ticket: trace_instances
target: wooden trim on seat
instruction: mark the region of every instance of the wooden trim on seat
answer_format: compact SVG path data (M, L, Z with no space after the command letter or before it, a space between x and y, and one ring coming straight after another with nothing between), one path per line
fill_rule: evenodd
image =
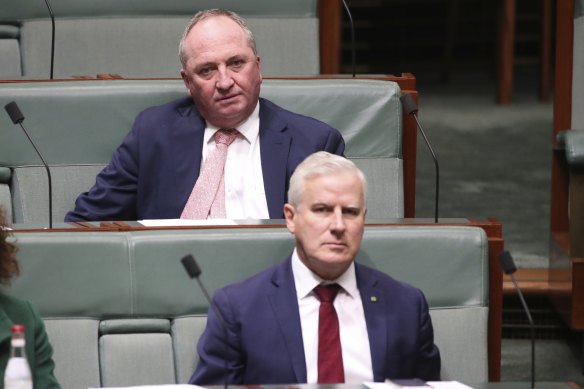
M549 292L549 268L519 268L515 274L516 280L523 294L530 295L547 295ZM503 275L503 295L515 295L517 292L515 287L509 275Z

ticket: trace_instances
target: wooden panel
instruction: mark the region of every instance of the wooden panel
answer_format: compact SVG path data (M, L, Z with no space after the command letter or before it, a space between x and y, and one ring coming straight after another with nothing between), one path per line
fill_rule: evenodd
M554 150L557 150L556 135L561 131L571 128L572 94L573 36L574 1L557 1L556 39L555 84L553 115L553 140ZM552 162L551 189L551 215L550 226L552 234L568 231L568 169L563 151L553 151Z
M514 46L515 40L515 26L516 0L499 0L498 40L497 77L497 103L502 104L510 104L512 99L513 83Z
M515 274L516 280L523 294L528 295L547 295L549 291L549 268L519 268ZM516 289L509 275L503 275L503 294L508 295L506 294L514 295L517 293Z
M541 9L540 13L541 17L540 67L539 101L545 102L549 101L550 89L551 53L551 47L552 25L551 21L552 9L552 0L541 0Z
M557 148L556 135L560 132L571 128L574 27L573 22L575 11L575 1L557 1L556 16L556 58L553 143L551 209L550 228L551 232L550 251L549 289L550 300L572 330L584 330L584 255L582 245L582 223L581 219L582 207L580 189L582 178L569 175L569 168L565 159L565 151ZM571 222L569 216L570 212L573 216ZM572 184L571 194L569 188ZM569 212L570 202L572 208Z
M320 0L318 12L319 16L320 66L320 70L321 74L338 74L340 71L340 57L341 35L341 2L337 0Z

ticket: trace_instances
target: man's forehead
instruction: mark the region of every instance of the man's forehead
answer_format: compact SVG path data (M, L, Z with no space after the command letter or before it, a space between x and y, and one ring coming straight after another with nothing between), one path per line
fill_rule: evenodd
M322 191L339 189L341 187L350 187L350 192L356 194L363 191L363 185L356 173L342 171L344 172L339 172L315 175L310 177L307 177L305 181L305 189L309 187L313 190L318 191Z
M242 27L234 21L225 16L211 16L200 21L192 27L187 36L187 38L197 39L210 38L223 38L227 37L234 38L241 37L245 39L245 33Z
M361 181L356 174L343 172L339 174L324 174L311 177L306 179L304 183L305 184L302 193L302 201L310 205L320 203L330 205L341 202L344 204L356 205L362 208L364 197L363 186Z

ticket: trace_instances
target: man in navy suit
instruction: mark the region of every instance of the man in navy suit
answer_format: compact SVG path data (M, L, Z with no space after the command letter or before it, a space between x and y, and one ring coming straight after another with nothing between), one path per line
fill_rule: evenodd
M210 309L206 328L197 345L200 361L189 383L199 385L224 384L226 375L228 384L283 384L320 382L319 341L319 301L313 289L322 284L338 284L341 288L333 302L338 318L342 360L342 382L357 383L390 379L421 379L427 381L440 379L440 355L433 339L433 329L426 301L422 292L383 273L354 262L363 237L366 208L366 182L363 174L350 160L325 152L316 152L300 164L292 176L284 212L288 229L295 236L296 248L284 262L243 281L218 290L213 298L227 326L228 351L225 346L225 328L215 312Z
M316 151L323 150L340 155L344 154L344 141L338 131L322 122L286 110L267 100L259 98L262 75L254 38L245 21L233 12L215 9L199 12L188 25L179 46L180 57L182 64L181 74L190 97L145 110L136 119L132 130L115 152L110 162L97 177L95 185L76 199L75 209L66 215L65 221L166 219L180 217L206 158L215 148L214 133L220 129L236 129L240 132L229 148L225 169L225 201L226 217L230 219L256 219L281 218L290 176L298 164L307 156Z

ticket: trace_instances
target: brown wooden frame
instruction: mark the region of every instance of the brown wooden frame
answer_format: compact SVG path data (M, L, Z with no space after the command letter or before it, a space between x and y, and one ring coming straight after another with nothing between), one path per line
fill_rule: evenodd
M553 140L551 208L550 230L551 234L549 284L550 299L572 330L584 330L584 257L579 253L575 253L571 242L569 212L570 171L565 158L565 151L558 147L556 137L559 132L571 129L573 60L574 26L575 5L573 1L557 1L556 69Z
M320 67L320 74L336 74L340 73L340 60L341 38L341 24L342 16L341 1L337 0L319 0L318 4L319 26Z

